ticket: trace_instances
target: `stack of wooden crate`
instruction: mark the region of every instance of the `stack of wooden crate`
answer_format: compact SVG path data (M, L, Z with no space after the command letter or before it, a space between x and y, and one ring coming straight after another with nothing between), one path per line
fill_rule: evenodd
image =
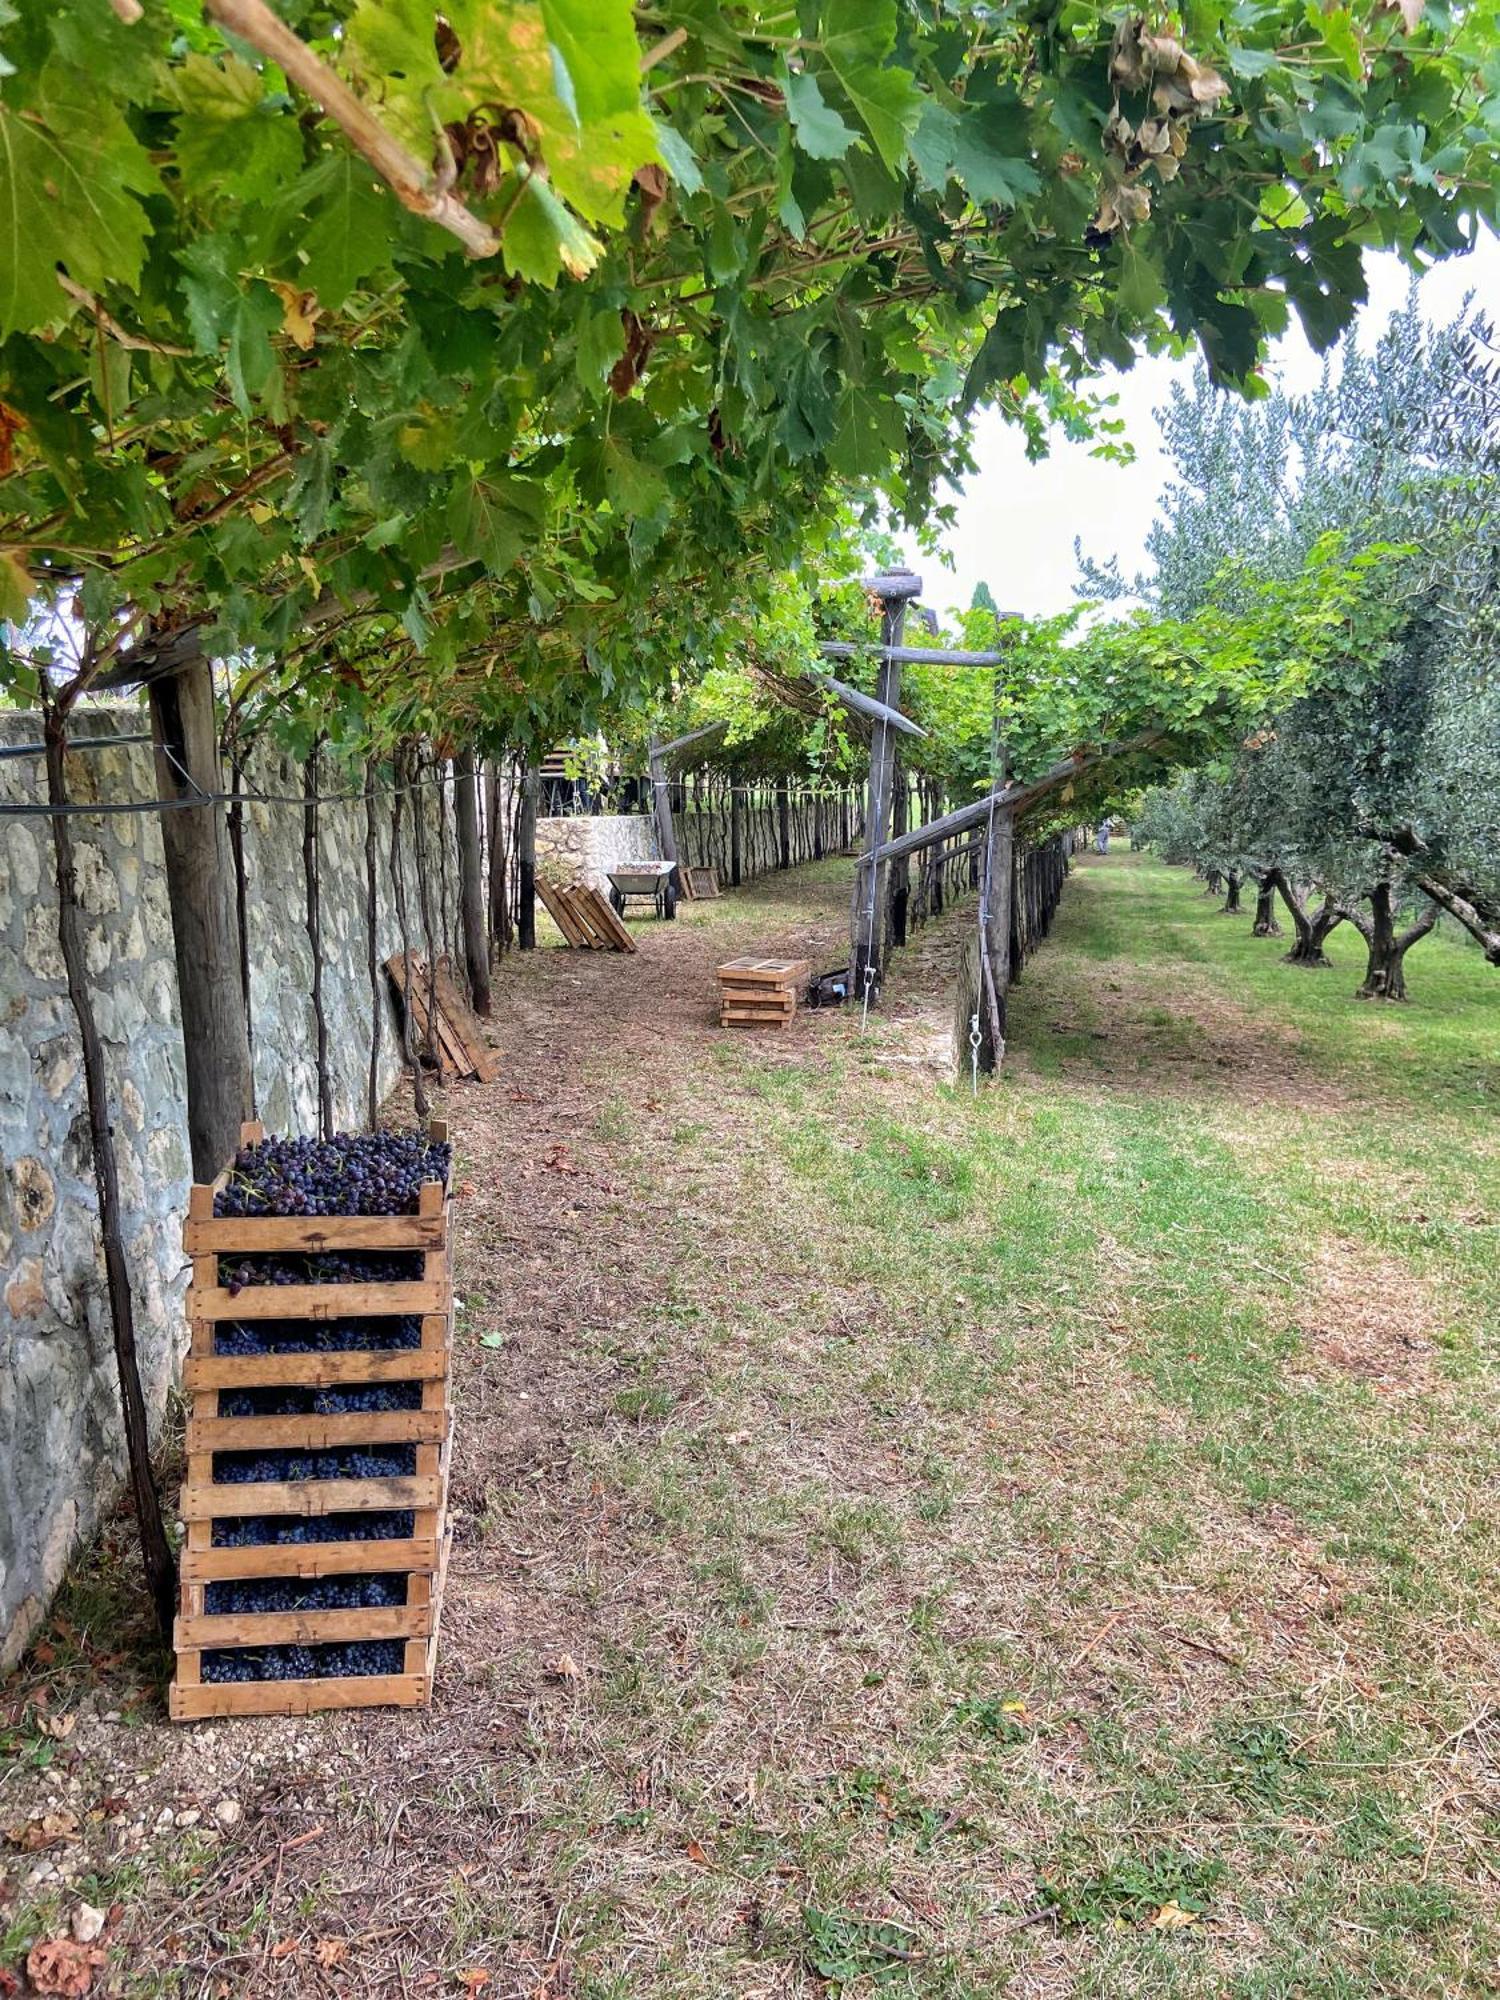
M727 962L718 968L720 995L720 1025L759 1028L786 1028L796 1011L798 992L810 973L808 960L791 961L746 956Z
M185 1527L170 1713L176 1719L386 1705L421 1707L430 1698L450 1533L447 1527L452 1302L449 1189L437 1180L422 1184L415 1215L215 1217L214 1198L229 1170L217 1182L193 1186L183 1236L193 1270L187 1303L191 1340L183 1376L189 1411L181 1511ZM382 1446L414 1447L410 1476L230 1481L215 1477L217 1455L226 1452L368 1450ZM283 1283L221 1282L220 1258L236 1265L270 1253L284 1258L400 1253L418 1267L412 1276L379 1282ZM213 1678L234 1654L234 1670L255 1674L266 1648L302 1648L400 1642L400 1670L288 1678ZM225 1610L235 1584L293 1582L282 1595L298 1596L295 1579L385 1579L381 1594L398 1602L349 1609ZM316 1329L394 1316L418 1321L419 1345L316 1349ZM296 1519L344 1517L345 1539L244 1542L241 1524ZM306 1321L310 1335L268 1352L223 1351L246 1343L220 1331L270 1321ZM319 1389L397 1387L401 1392L367 1401L399 1406L317 1415ZM300 1406L297 1414L224 1414L220 1397ZM242 1146L264 1138L259 1123L242 1127ZM430 1138L441 1142L446 1128L434 1123Z

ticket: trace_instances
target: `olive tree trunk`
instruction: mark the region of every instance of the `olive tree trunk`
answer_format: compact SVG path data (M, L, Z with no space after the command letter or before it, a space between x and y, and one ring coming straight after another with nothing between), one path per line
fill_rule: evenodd
M1403 961L1408 950L1436 926L1438 907L1430 902L1423 914L1404 932L1398 932L1395 925L1396 901L1390 881L1378 883L1369 894L1370 916L1352 908L1346 913L1368 946L1365 978L1357 990L1357 998L1403 1001L1407 998Z

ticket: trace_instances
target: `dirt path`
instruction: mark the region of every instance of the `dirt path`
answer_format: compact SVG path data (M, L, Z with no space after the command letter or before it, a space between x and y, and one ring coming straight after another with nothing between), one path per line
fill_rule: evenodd
M136 1615L128 1524L120 1524L70 1593L60 1630L8 1692L19 1756L0 1781L0 1820L16 1829L0 1909L11 1950L40 1931L55 1936L78 1900L113 1909L106 1941L129 1947L102 1989L127 1993L398 1995L471 1985L491 1996L570 1992L570 1917L552 1899L546 1848L528 1792L539 1730L576 1766L577 1787L593 1782L582 1695L634 1605L663 1602L659 1581L633 1572L610 1544L612 1501L585 1470L591 1439L629 1420L631 1367L616 1338L649 1342L683 1230L719 1244L726 1268L742 1267L734 1217L669 1136L685 1117L738 1145L753 1145L753 1099L729 1104L703 1089L718 1044L716 964L744 950L837 962L845 939L846 871L828 866L765 883L742 897L689 907L677 923L635 922L636 956L545 949L507 962L491 1028L502 1080L447 1093L458 1180L454 1536L436 1700L430 1712L165 1727L141 1649L119 1651L120 1622ZM803 1015L786 1034L750 1037L765 1064L806 1060L811 1037L840 1031L841 1023ZM652 1158L638 1179L623 1180L606 1143L628 1127ZM647 1798L661 1778L646 1765L631 1781Z

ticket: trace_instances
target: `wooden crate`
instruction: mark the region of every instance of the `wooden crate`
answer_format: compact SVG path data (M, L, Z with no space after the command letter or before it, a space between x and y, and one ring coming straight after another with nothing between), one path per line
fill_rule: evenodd
M799 986L805 981L810 970L808 960L792 961L745 957L724 963L718 969L720 996L720 1025L780 1030L788 1026L796 1011Z
M449 1540L446 1524L450 1437L451 1286L449 1197L442 1183L424 1184L415 1216L215 1218L212 1205L227 1172L191 1190L183 1243L193 1266L187 1304L191 1340L183 1376L189 1411L181 1513L185 1528L170 1710L174 1719L253 1714L302 1714L322 1709L382 1705L422 1706L430 1697ZM205 1650L377 1640L403 1643L400 1673L224 1683L202 1680ZM303 1320L313 1323L389 1315L420 1320L418 1347L238 1355L215 1353L216 1330L224 1321ZM245 1286L234 1296L220 1281L219 1257L280 1251L285 1253L410 1251L421 1254L420 1276L378 1283ZM335 1448L411 1444L416 1468L404 1477L215 1482L212 1462L217 1451ZM278 1578L316 1579L355 1574L405 1576L405 1604L347 1609L212 1612L206 1606L213 1583ZM412 1534L398 1538L214 1547L214 1522L242 1516L305 1516L373 1511L411 1512ZM411 1410L224 1416L218 1407L221 1390L394 1384L418 1384L420 1404ZM242 1145L264 1136L255 1123L242 1128Z

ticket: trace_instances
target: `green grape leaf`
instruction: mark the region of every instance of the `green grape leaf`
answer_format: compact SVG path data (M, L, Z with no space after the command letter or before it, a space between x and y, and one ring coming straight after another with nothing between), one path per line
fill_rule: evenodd
M899 67L870 64L834 70L835 74L882 160L893 171L899 171L907 154L909 137L922 113L923 101L911 72Z
M422 158L431 154L435 123L463 123L480 111L493 123L495 107L522 114L529 152L544 167L556 194L586 219L616 226L623 218L624 200L636 168L662 158L654 124L640 103L639 50L628 0L450 0L443 13L450 32L444 62L437 55L432 7L421 0L360 0L348 28L353 56L385 98L387 115ZM496 200L504 214L504 187Z
M89 79L55 64L41 74L30 116L22 116L0 103L0 336L52 326L75 310L57 282L56 265L62 261L73 280L91 291L137 285L151 224L137 196L159 191L160 182L148 156L108 98Z
M564 269L573 277L583 277L597 265L602 249L597 240L579 223L541 178L529 175L521 184L506 215L502 239L502 258L508 272L551 289ZM515 190L514 179L508 184Z
M341 153L327 160L306 177L308 223L301 240L306 259L300 276L327 309L338 310L361 280L389 260L391 232L397 220L393 200L353 153Z
M172 101L178 106L176 158L184 189L193 196L224 192L238 200L261 201L272 197L302 166L302 140L295 118L287 112L264 111L265 85L262 73L230 52L220 62L194 52L179 66L168 71Z
M905 426L901 410L890 400L861 383L848 383L839 397L835 433L828 447L829 458L836 470L853 479L874 478L886 471L893 455L901 450L905 440Z
M447 511L447 527L453 541L460 551L481 561L492 576L502 576L513 566L526 541L528 522L509 502L506 481L493 482L465 473L454 482Z
M859 136L825 101L815 75L810 72L786 73L781 81L798 148L811 158L825 160L843 158Z
M688 143L675 129L660 118L654 118L653 126L660 156L674 181L689 195L699 193L704 185L703 176L696 157Z
M625 328L618 308L604 307L587 315L580 321L575 365L579 381L597 397L602 396L606 380L625 349Z

